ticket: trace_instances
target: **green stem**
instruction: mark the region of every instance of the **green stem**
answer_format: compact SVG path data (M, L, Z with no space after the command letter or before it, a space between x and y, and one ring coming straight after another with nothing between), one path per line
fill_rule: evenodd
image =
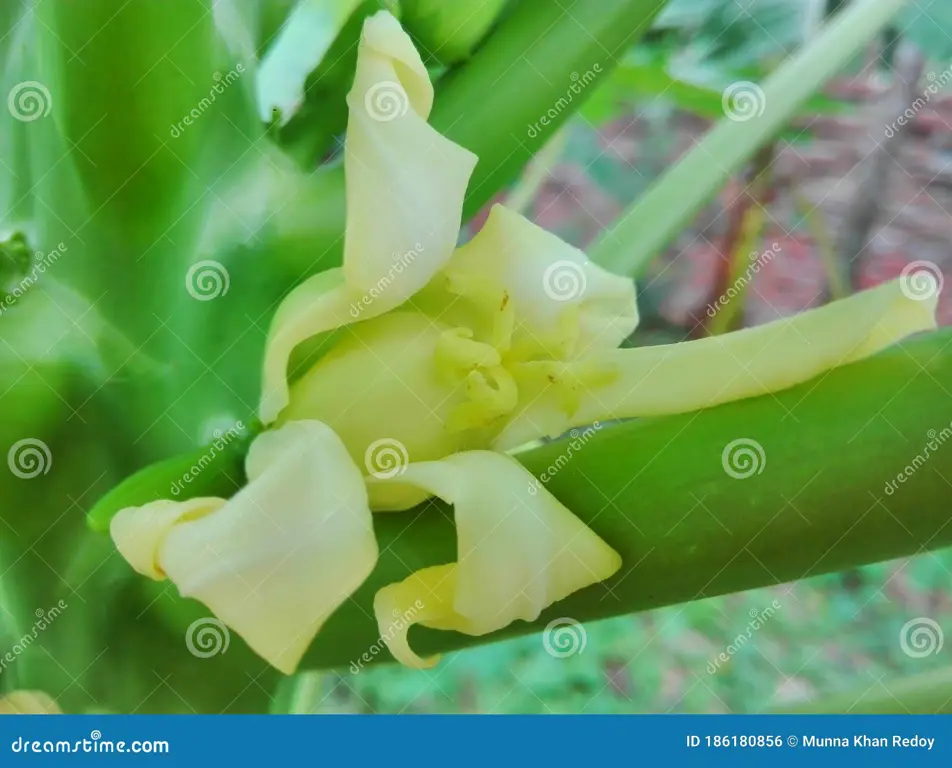
M819 207L814 205L800 190L794 188L792 192L795 207L800 213L803 220L807 225L815 243L826 273L829 289L830 299L834 300L850 296L851 290L846 270L838 261L836 251L822 212Z
M527 163L604 80L633 43L648 31L667 0L566 0L558 3L520 2L499 25L468 62L441 81L430 122L446 136L477 154L481 158L472 178L464 208L464 220L476 213L501 189L513 181Z
M709 335L720 335L736 328L741 315L749 281L742 279L752 260L750 254L755 259L759 258L756 249L763 232L766 213L760 202L754 200L744 213L740 236L735 243L733 251L726 254L729 259L729 279L722 294L724 302L712 319L707 328ZM730 287L736 291L732 297L729 292Z
M952 714L952 666L943 669L924 672L913 676L875 680L849 691L797 704L777 708L771 711L779 713L864 714Z
M417 628L410 635L420 653L444 652L538 630L558 616L590 621L794 580L952 545L948 511L952 488L952 443L940 448L892 494L884 487L922 451L931 431L949 428L952 408L944 382L952 380L952 355L944 351L952 341L952 329L910 340L868 360L837 369L820 378L782 392L694 413L628 423L602 430L549 481L546 488L623 555L623 567L614 579L581 591L546 610L535 623L517 623L484 638ZM404 513L375 516L375 527L381 554L376 570L358 592L328 622L305 657L305 667L316 669L344 667L378 640L371 608L375 591L423 567L455 560L456 536L450 508L437 504ZM758 441L767 457L763 472L744 480L728 476L721 461L726 444L740 437ZM520 460L537 476L555 463L565 447L556 442L520 455Z
M742 120L723 119L651 188L648 194L636 201L611 227L604 231L590 252L591 259L615 273L637 274L685 228L695 214L711 197L764 143L778 134L815 91L868 43L906 4L908 0L857 0L830 21L817 36L784 62L762 83L762 93L754 96L756 115Z

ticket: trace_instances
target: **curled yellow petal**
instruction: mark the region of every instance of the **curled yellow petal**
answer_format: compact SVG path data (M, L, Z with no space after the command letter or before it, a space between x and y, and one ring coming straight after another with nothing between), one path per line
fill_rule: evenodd
M118 551L137 572L156 581L167 578L156 558L169 531L182 520L195 519L215 511L226 503L223 498L196 498L181 502L159 500L134 509L121 510L110 522L110 533Z
M346 287L341 269L333 269L313 276L290 292L279 306L271 324L266 344L262 374L262 388L259 417L263 424L271 424L287 404L289 396L288 373L287 368L292 353L299 344L310 338L346 325L356 319L349 312L350 293Z
M42 714L63 714L53 698L41 691L24 691L13 691L5 696L0 696L0 715L21 714L31 715Z
M412 42L392 15L383 11L366 20L360 42L354 85L348 96L349 115L345 152L347 218L345 237L344 272L348 285L359 291L381 290L379 300L394 308L423 287L453 253L459 234L463 197L477 157L444 137L426 123L433 101L433 90L425 67Z
M446 321L475 327L488 338L505 321L504 312L513 312L515 321L509 343L517 356L530 357L541 354L565 360L616 347L633 332L638 322L634 284L630 279L609 273L590 261L583 252L503 206L495 205L479 234L456 251L445 268L450 296L432 308ZM430 287L425 298L438 302L434 287Z
M382 589L375 604L381 633L385 640L393 621L387 609L402 609L418 601L423 607L412 623L479 636L505 627L516 620L534 621L547 606L614 574L621 566L621 557L546 490L520 464L508 456L486 451L469 451L437 461L409 465L401 475L391 478L367 478L373 509L387 509L401 501L403 485L421 488L453 505L458 535L458 563L416 572L402 582ZM390 643L396 658L412 661L404 633Z
M609 351L568 363L532 362L517 366L514 375L519 389L520 407L494 444L497 449L512 448L544 435L557 436L573 426L611 419L654 416L685 412L777 391L802 383L831 369L870 356L909 335L935 328L936 297L919 301L906 294L900 281L894 281L814 310L752 328L690 342Z
M440 135L427 122L434 93L425 68L409 37L390 13L381 12L366 20L359 46L355 81L348 98L349 118L344 156L346 187L346 219L343 267L311 277L285 297L272 322L266 346L259 417L265 425L274 422L288 402L287 368L293 350L305 340L355 322L372 319L400 305L425 285L450 257L458 239L463 197L477 157Z
M421 659L410 647L407 636L409 628L414 624L438 622L442 618L453 613L453 601L456 584L456 564L451 564L420 569L403 581L383 587L375 594L374 609L381 638L387 646L394 658L406 666L419 669L431 668L439 662L439 655Z
M247 460L249 484L232 498L213 509L200 505L201 515L190 514L184 503L173 506L183 513L176 518L170 508L151 506L123 510L113 519L112 532L124 555L132 554L138 571L167 576L184 596L197 598L273 666L291 674L324 621L362 584L377 560L377 550L363 477L335 433L319 421L292 422L260 436L252 443Z

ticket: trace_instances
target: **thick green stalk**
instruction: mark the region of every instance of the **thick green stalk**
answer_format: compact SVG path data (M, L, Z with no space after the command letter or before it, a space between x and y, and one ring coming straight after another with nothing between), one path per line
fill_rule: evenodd
M624 565L617 576L554 605L532 624L519 623L483 638L415 628L411 638L422 653L441 652L538 630L557 616L589 621L798 579L952 545L948 511L952 493L952 441L945 443L891 495L884 489L952 419L952 406L945 383L952 379L951 330L912 340L874 357L786 391L699 412L603 428L548 483L549 490L623 555ZM329 621L312 646L304 664L315 669L347 666L378 640L371 607L376 590L422 567L455 560L455 532L450 508L438 505L374 518L382 556L371 578ZM728 443L741 438L756 440L765 452L762 473L738 480L726 472L721 458ZM537 475L556 462L565 447L557 442L521 455L520 460Z
M778 713L865 714L952 714L952 666L943 669L928 671L912 676L879 680L871 679L856 689L789 706L779 707L771 711Z
M760 89L749 83L737 83L731 112L656 183L646 195L638 199L611 227L604 231L590 252L592 260L617 273L638 274L688 224L693 216L715 193L765 143L774 138L820 86L861 50L884 28L908 0L857 0L839 14L813 39L777 68L763 83Z
M179 213L174 208L194 170L189 167L201 147L208 122L200 119L210 105L210 93L216 84L214 55L217 39L209 0L178 0L173 4L139 0L118 3L113 0L39 0L37 32L42 76L52 104L52 115L63 136L70 161L78 171L89 206L89 215L108 215L109 223L124 230L127 239L136 234L149 246ZM125 265L117 256L112 266L132 268L140 254L133 252ZM58 153L50 164L62 159Z
M571 0L556 3L522 2L504 19L469 61L440 82L431 122L437 129L481 158L469 188L464 209L464 220L479 210L502 188L514 180L532 157L596 89L634 42L646 32L665 4L665 0Z

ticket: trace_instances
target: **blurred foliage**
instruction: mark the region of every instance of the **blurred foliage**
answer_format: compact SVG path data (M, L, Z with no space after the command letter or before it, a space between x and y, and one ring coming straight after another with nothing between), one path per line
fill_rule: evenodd
M903 36L918 46L927 57L947 64L952 54L952 37L949 33L952 28L952 3L947 0L915 0L904 12L898 21L898 26Z

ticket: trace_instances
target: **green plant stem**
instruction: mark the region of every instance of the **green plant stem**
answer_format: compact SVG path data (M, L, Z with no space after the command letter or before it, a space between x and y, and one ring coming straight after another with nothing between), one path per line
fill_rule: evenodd
M726 254L729 261L727 272L728 277L727 284L719 295L725 297L725 301L708 325L707 329L708 335L719 335L737 329L740 324L743 308L749 282L741 279L751 263L750 254L756 252L757 244L760 240L764 229L765 211L759 202L752 201L744 210L740 234L734 245L733 251ZM731 297L728 292L731 287L735 288L736 293Z
M952 666L907 677L875 680L849 691L820 698L798 704L780 707L771 711L778 713L867 714L952 714Z
M873 358L835 370L822 377L786 391L694 413L604 428L549 481L546 488L623 555L623 568L612 580L583 590L548 609L536 622L515 624L484 638L415 628L410 637L422 653L442 652L539 630L556 616L588 621L790 581L952 545L949 505L952 495L952 445L940 448L891 495L883 489L923 450L930 430L940 430L952 423L952 406L944 383L952 379L952 329L908 341ZM379 639L371 608L376 589L404 578L418 568L456 560L455 531L450 508L439 504L374 518L381 555L376 570L358 592L329 620L305 658L305 668L345 667ZM726 445L739 437L758 441L767 459L761 474L738 480L726 473L721 458ZM554 464L566 448L557 441L520 455L520 460L537 476Z
M822 212L818 206L814 206L810 200L798 189L794 188L792 192L795 208L800 212L802 220L806 223L813 238L818 253L823 264L827 279L830 299L834 300L847 297L852 293L846 271L842 265L838 263L836 251Z
M479 211L498 191L513 181L531 158L594 91L636 40L649 30L654 19L664 6L666 0L568 0L556 3L527 2L518 4L465 64L449 74L440 84L430 121L434 127L481 158L472 177L464 207L464 220Z
M857 0L832 19L816 36L776 69L762 84L763 113L742 121L722 120L651 188L648 194L636 201L599 239L589 253L593 260L614 272L637 275L689 222L691 218L712 196L764 143L777 135L808 98L884 28L900 9L907 4L907 0Z
M723 261L715 295L711 301L716 302L722 297L727 300L704 329L711 335L718 335L737 328L749 281L740 280L750 265L749 254L754 252L762 234L766 212L764 206L768 202L772 180L771 167L775 154L775 143L767 145L758 152L744 180L745 186L730 212L728 228L721 253ZM728 290L735 288L735 296L731 297Z

